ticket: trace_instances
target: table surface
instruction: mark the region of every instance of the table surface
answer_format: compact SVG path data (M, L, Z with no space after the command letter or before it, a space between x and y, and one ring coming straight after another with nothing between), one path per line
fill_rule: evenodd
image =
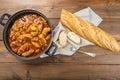
M98 55L94 58L90 57L81 53L77 53L77 52L72 56L71 57L67 56L59 55L52 57L30 61L22 61L16 58L10 54L9 53L6 49L4 45L2 35L3 37L3 31L4 27L0 25L0 80L67 80L116 80L120 80L120 52L118 53L113 53L109 51L99 47L95 46L89 46L83 47L79 50L94 52ZM120 40L120 0L0 0L0 16L4 13L14 14L16 12L23 9L35 9L43 13L49 18L51 22L54 27L58 24L60 17L62 7L63 8L68 10L73 13L77 11L87 7L91 7L95 12L103 18L103 22L99 25L102 29L108 32L114 36L119 42ZM7 21L7 18L5 18L4 21Z

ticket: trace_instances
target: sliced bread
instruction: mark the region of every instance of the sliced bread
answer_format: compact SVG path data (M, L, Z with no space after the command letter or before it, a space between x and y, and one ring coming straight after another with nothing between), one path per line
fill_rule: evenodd
M67 45L67 32L64 30L62 30L59 35L59 41L58 41L61 46L63 47Z
M73 32L68 32L68 34L67 35L69 39L73 42L78 45L79 43L80 45L81 40L80 42L80 37L76 34Z

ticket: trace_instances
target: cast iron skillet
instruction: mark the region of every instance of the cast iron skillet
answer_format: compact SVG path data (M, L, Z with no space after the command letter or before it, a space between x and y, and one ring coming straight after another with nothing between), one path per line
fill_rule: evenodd
M26 10L22 10L17 12L11 16L10 14L6 13L1 16L0 20L0 24L4 26L3 36L3 40L6 47L9 52L10 53L16 57L22 60L32 60L40 57L40 55L44 53L48 55L48 56L52 56L56 51L57 49L57 45L52 41L53 35L53 28L49 21L47 17L40 12L35 10L27 9ZM11 26L17 18L21 15L26 14L26 13L30 13L37 14L43 17L47 22L51 29L51 33L50 31L51 37L50 42L44 52L43 50L43 53L41 53L35 56L25 57L20 56L13 52L10 47L8 43L8 38L7 40L8 36L8 31L11 27ZM9 18L7 22L5 23L2 22L5 16L7 16Z

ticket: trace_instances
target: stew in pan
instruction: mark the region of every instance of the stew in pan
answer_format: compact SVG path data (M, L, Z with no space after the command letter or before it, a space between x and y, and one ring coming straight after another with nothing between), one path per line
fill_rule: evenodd
M46 48L50 41L50 28L48 24L44 18L36 14L25 14L19 17L19 18L15 20L8 32L8 41L12 50L17 54L21 56L25 56L25 57L29 56L36 55L43 52Z

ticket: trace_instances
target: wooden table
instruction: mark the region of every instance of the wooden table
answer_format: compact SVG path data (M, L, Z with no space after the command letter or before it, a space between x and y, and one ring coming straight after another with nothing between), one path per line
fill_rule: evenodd
M10 54L9 53L6 49L4 45L2 36L3 34L3 29L4 27L0 25L0 80L67 80L116 80L120 80L120 53L113 53L109 51L96 46L89 46L83 47L79 50L94 52L96 52L97 56L98 57L92 58L90 57L81 53L76 53L72 56L71 57L60 55L59 55L52 57L30 61L22 61L16 58ZM103 18L103 22L100 25L101 28L106 31L110 33L119 41L120 41L120 0L0 0L0 16L4 13L8 13L12 14L20 10L28 8L33 9L35 9L43 13L49 18L51 22L54 27L58 24L60 16L61 11L62 7L68 10L73 13L77 11L87 7L91 7L95 12ZM4 19L5 21L8 19Z

